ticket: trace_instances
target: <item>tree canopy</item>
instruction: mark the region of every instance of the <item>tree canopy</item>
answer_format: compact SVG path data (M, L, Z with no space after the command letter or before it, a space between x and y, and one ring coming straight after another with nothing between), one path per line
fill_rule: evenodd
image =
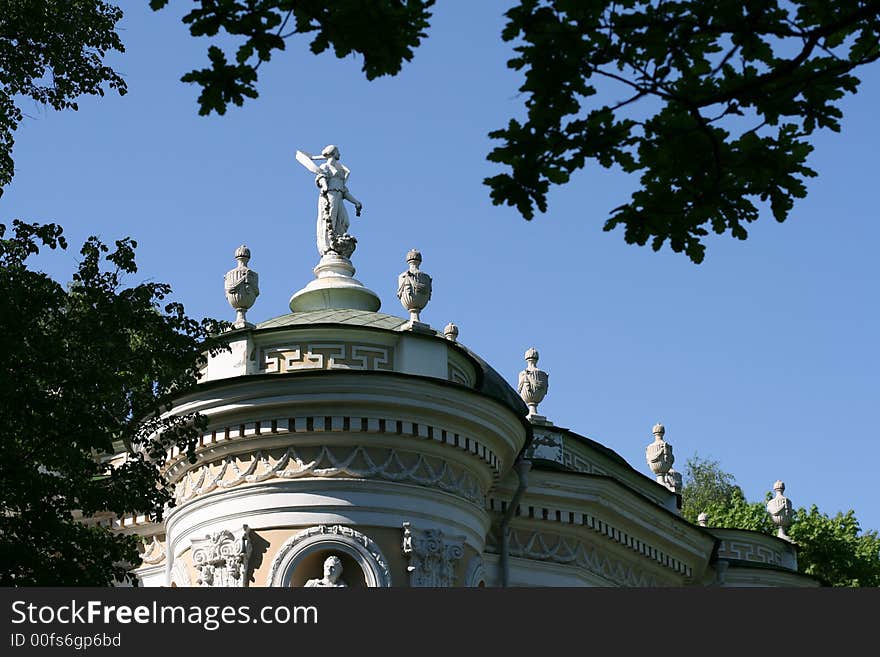
M833 2L829 0L625 0L517 0L507 12L501 38L513 47L508 66L523 73L524 119L512 118L488 135L498 143L486 156L505 170L484 180L494 203L514 206L526 220L548 211L550 186L566 184L575 172L593 164L639 176L639 186L629 199L611 210L603 229L622 228L625 241L659 250L665 243L697 263L703 261L709 232L747 239L746 226L768 210L779 223L787 219L796 200L807 195L806 179L817 175L806 163L813 148L808 139L817 129L840 130L840 99L858 89L857 68L880 59L880 0ZM197 0L183 19L193 36L239 41L233 54L212 42L207 51L209 65L184 74L181 80L200 86L199 114L225 113L228 107L258 96L258 70L296 34L313 35L309 48L315 55L331 49L337 57L360 56L367 79L398 73L428 33L434 0L340 0L330 3L313 0ZM0 191L11 179L13 132L23 116L16 101L24 96L58 109L76 109L77 96L104 93L105 87L126 93L125 82L102 61L107 52L124 50L116 28L122 10L101 0L0 0ZM171 0L149 0L153 10L163 9Z
M105 585L124 578L139 554L134 538L79 522L76 518L107 512L117 515L145 513L157 516L172 498L161 471L168 447L177 446L194 455L195 441L206 421L198 414L163 417L172 394L194 385L206 350L214 349L209 337L221 327L209 319L198 322L186 316L180 303L161 304L171 289L163 283L144 283L124 288L122 279L137 272L134 256L136 243L129 239L118 240L112 250L93 236L83 245L78 269L66 289L44 273L30 269L27 260L43 247L67 248L60 226L14 222L11 234L0 224L0 385L0 561L0 586L43 585ZM111 459L112 454L127 451L127 457Z
M796 199L806 196L806 179L817 175L806 163L813 148L807 138L818 128L840 131L840 100L860 85L854 70L880 58L880 0L833 2L826 0L678 0L519 0L508 10L501 38L514 47L508 66L523 73L524 120L512 119L489 135L499 143L487 156L507 169L485 180L494 203L514 206L526 220L547 211L550 186L568 183L573 173L591 163L639 176L640 186L627 201L612 209L603 229L623 228L625 241L659 250L665 243L698 264L705 257L705 237L711 232L746 239L746 224L757 220L763 206L781 223L789 216ZM182 80L200 85L199 113L224 113L230 103L237 105L257 96L258 69L295 34L315 33L309 48L316 54L332 48L337 57L360 54L367 79L397 73L426 35L433 0L345 0L329 3L307 0L195 0L195 6L183 19L193 36L229 35L240 40L231 63L218 44L208 47L209 66L186 73ZM150 0L154 10L168 5L170 0Z
M118 7L100 0L0 0L0 195L13 178L14 164L11 155L14 143L14 132L24 117L21 107L23 100L28 99L57 110L78 109L77 98L83 95L104 95L106 88L115 90L122 95L127 91L126 83L120 75L104 63L105 54L112 51L124 52L124 48L116 28L123 14Z
M871 587L880 586L880 536L876 530L862 531L854 511L839 512L833 516L820 512L815 504L808 509L803 507L797 508L788 534L798 547L798 567L800 572L817 578L824 583L832 586ZM766 509L766 502L748 502L733 475L722 470L718 462L694 456L688 460L682 494L682 516L695 523L699 514L706 512L708 526L751 530L775 536L776 530Z

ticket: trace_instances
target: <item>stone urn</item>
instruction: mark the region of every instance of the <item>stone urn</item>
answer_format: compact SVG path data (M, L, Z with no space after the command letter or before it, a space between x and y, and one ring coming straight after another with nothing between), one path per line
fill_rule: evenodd
M778 527L777 536L782 539L792 541L787 532L792 523L794 512L792 503L788 498L783 495L785 488L783 481L776 481L774 485L775 496L767 502L767 510L771 517L772 522Z
M236 319L233 325L236 328L254 327L246 319L246 313L254 304L259 295L258 274L247 266L251 255L250 251L246 245L241 245L235 252L234 256L238 263L237 267L226 273L224 284L226 297L228 302L236 312Z
M670 470L674 462L672 446L664 440L665 430L664 426L658 423L653 428L654 442L650 443L646 448L646 460L652 472L656 477L657 481L666 485L666 477Z
M419 266L423 260L419 250L413 249L407 253L408 270L399 275L399 282L397 295L402 305L410 314L410 321L414 324L420 324L420 313L430 300L432 291L432 280L429 275L419 270Z
M517 390L520 396L529 408L529 416L538 415L538 406L547 394L549 387L549 374L537 368L537 363L539 359L539 352L532 346L527 351L524 356L528 367L519 373Z

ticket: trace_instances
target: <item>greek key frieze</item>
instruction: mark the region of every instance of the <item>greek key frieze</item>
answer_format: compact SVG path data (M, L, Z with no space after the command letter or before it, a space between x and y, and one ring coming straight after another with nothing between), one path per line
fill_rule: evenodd
M394 371L394 347L375 344L338 342L340 343L306 343L269 346L261 348L259 357L260 369L267 373L281 373L304 370L339 369Z
M742 541L724 540L719 544L718 555L721 558L732 559L777 565L782 566L782 554L778 551L762 545Z

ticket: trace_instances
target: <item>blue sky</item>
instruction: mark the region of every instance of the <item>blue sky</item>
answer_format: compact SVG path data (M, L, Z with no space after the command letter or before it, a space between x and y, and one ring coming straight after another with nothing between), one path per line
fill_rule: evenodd
M460 327L460 341L480 354L513 384L529 345L541 351L540 367L550 372L550 393L539 410L556 423L604 443L647 475L644 453L654 422L663 421L680 470L693 453L719 460L753 500L761 499L779 477L796 506L815 504L827 514L854 507L864 529L880 529L880 505L873 473L880 394L880 332L876 154L880 149L875 110L880 102L880 64L863 71L861 92L844 100L843 131L816 135L810 165L820 173L783 225L766 216L750 227L747 242L712 235L704 264L696 266L680 254L624 244L622 233L600 230L611 209L626 200L636 181L591 165L551 194L549 212L528 223L511 208L493 206L481 179L502 170L484 159L492 144L486 134L522 113L517 74L505 68L510 52L499 36L507 3L439 2L428 38L397 77L366 82L355 57L313 56L301 36L260 70L260 98L221 117L197 117L196 88L179 83L180 75L204 63L207 41L192 39L179 19L188 2L154 14L145 1L127 0L121 34L128 51L112 60L129 85L128 95L82 100L79 112L55 113L32 105L16 137L16 177L0 202L0 222L17 217L63 224L72 249L40 258L40 267L66 281L74 269L78 247L90 233L109 241L128 235L138 240L139 273L130 280L169 281L190 315L235 318L223 295L222 280L238 244L248 243L263 292L248 317L257 322L286 313L289 296L308 282L317 259L314 239L315 189L312 177L293 159L296 148L314 152L334 142L351 171L350 191L365 204L361 218L352 217L357 277L381 296L383 312L405 316L394 292L408 248L420 248L435 291L421 319L440 329L450 320Z

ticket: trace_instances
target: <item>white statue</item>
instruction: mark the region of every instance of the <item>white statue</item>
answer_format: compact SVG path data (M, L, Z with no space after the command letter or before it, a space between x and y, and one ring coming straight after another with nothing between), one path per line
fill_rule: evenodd
M322 150L321 155L313 155L297 150L295 159L316 176L315 181L320 191L318 199L318 212L316 229L318 253L323 256L329 253L334 253L348 259L354 251L356 239L347 233L350 224L348 215L343 200L347 200L355 206L357 216L360 216L363 205L349 193L346 184L351 171L339 161L340 154L337 146L329 145ZM325 161L319 166L312 161Z
M341 580L342 571L343 569L341 560L337 555L332 555L325 559L323 567L324 578L309 579L305 584L304 587L347 587L346 583Z

